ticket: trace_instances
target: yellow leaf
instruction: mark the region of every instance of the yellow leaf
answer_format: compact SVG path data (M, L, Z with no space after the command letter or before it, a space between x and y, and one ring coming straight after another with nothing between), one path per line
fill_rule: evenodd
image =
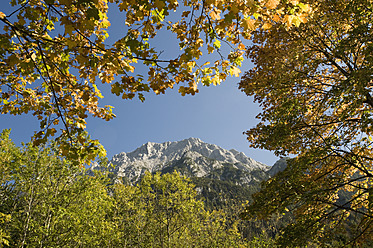
M33 53L31 55L32 60L35 61L36 59L36 55L37 54Z
M299 2L299 0L290 0L290 1L293 5L297 5Z
M0 19L4 19L6 16L3 12L0 12Z
M215 86L220 84L220 80L218 75L216 76L212 79L212 82L214 86Z
M197 85L194 81L193 86L194 87L192 87L194 91L197 91Z
M293 25L297 27L299 27L299 26L302 22L300 18L298 16L294 16L296 17L293 17L292 22Z
M308 12L312 9L311 8L309 4L301 4L299 5L302 10L302 11L307 12Z
M103 96L100 91L97 87L96 83L95 85L94 83L93 86L97 96L100 98L103 98Z
M202 42L204 41L200 38L196 40L195 43L197 46L202 47L204 42Z
M239 77L239 75L241 72L241 70L239 68L235 67L234 67L230 69L230 74L236 76L234 77Z
M110 21L107 20L109 19L103 19L101 23L102 23L102 27L107 28L111 25Z
M289 15L285 15L284 20L285 24L286 22L287 27L291 27L292 25L293 20L293 16Z

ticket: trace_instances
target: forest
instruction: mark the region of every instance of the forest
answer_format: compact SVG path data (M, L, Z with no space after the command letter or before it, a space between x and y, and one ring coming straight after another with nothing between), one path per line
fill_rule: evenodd
M16 147L9 138L10 129L1 133L0 159L0 246L9 247L144 247L371 247L373 239L373 164L372 145L373 71L372 40L373 1L365 0L140 0L10 0L11 10L0 9L0 118L10 115L33 116L40 124L29 143ZM251 147L273 151L277 156L290 157L286 169L262 183L248 203L237 202L231 209L211 209L198 197L190 181L175 174L147 174L137 186L111 182L109 174L102 172L87 173L86 169L95 161L105 163L106 151L99 141L92 139L87 131L87 121L92 117L109 121L116 117L112 105L102 105L102 85L109 85L111 93L125 100L137 98L145 102L148 93L167 94L168 89L177 88L181 96L198 94L200 87L217 86L231 76L240 77L238 88L261 106L257 125L244 132ZM173 35L180 51L172 58L165 59L153 43L157 36L168 32ZM111 22L107 14L112 7L121 12L126 28L117 40L110 44L105 41L112 35L108 30ZM251 61L253 68L242 67L244 59ZM210 62L201 64L201 56L211 56ZM139 67L146 68L143 74L136 73ZM258 235L249 235L255 228L260 231Z
M0 142L1 182L1 238L2 246L9 247L272 247L273 243L272 237L245 223L237 217L243 206L237 203L219 207L208 207L195 188L190 179L180 176L177 172L161 174L145 174L137 185L114 183L112 175L95 170L91 171L74 165L63 157L57 155L55 143L38 147L28 144L18 148L9 138L10 130L5 130L1 133ZM252 234L250 228L256 231L257 236L249 238L245 237Z

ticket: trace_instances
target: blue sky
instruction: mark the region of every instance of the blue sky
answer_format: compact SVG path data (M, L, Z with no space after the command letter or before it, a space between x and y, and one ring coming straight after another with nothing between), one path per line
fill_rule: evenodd
M87 121L87 128L93 139L99 139L107 150L109 159L115 154L122 152L130 152L148 141L157 142L176 141L191 137L199 138L205 142L212 143L227 149L235 149L258 161L272 166L277 159L271 152L257 149L251 149L243 132L252 127L257 123L255 116L259 113L260 109L257 104L253 103L253 99L238 90L237 85L239 78L234 77L227 80L218 86L199 87L200 92L194 96L182 96L177 93L177 89L168 90L165 95L156 95L152 93L147 94L144 104L137 99L124 101L119 97L111 94L109 88L101 85L101 89L105 97L102 102L102 106L108 104L114 106L114 113L118 116L109 122L90 117ZM0 130L7 128L12 128L11 138L18 144L29 141L35 130L39 129L39 122L32 116L20 116L0 115ZM109 30L110 38L108 42L113 41L125 32L121 14L111 9L109 19L112 24ZM165 58L178 51L176 41L165 34L155 41L156 46L163 50ZM252 65L246 61L241 70L245 71ZM2 6L0 10L6 14L9 13L9 9ZM140 67L135 73L139 74L144 73ZM210 58L201 58L208 60Z

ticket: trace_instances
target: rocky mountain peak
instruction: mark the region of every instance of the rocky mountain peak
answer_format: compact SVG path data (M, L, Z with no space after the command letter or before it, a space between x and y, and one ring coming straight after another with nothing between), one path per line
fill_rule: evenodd
M132 181L136 180L146 171L152 172L165 170L166 167L183 166L183 170L187 171L193 176L203 177L209 175L213 170L221 168L228 165L234 168L248 172L255 170L267 171L270 167L247 157L244 153L233 150L227 150L213 144L208 144L197 138L190 138L179 141L159 143L147 142L140 147L133 151L128 153L123 152L115 155L110 162L115 166L114 172L119 176L125 177ZM171 170L169 167L167 170Z

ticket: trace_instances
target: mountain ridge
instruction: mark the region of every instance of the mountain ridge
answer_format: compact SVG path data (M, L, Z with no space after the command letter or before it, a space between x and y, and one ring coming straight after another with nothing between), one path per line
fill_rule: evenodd
M254 171L260 171L264 172L268 171L270 167L253 159L248 157L243 153L233 149L227 150L216 145L206 143L198 138L189 138L180 141L166 142L162 143L148 142L131 152L126 153L124 152L114 155L110 162L115 167L112 171L119 177L124 177L133 182L139 179L144 172L149 170L152 174L157 171L169 170L176 166L189 174L186 176L207 177L217 170L220 170L228 166L242 171L248 174ZM256 178L242 178L242 183L248 183Z

